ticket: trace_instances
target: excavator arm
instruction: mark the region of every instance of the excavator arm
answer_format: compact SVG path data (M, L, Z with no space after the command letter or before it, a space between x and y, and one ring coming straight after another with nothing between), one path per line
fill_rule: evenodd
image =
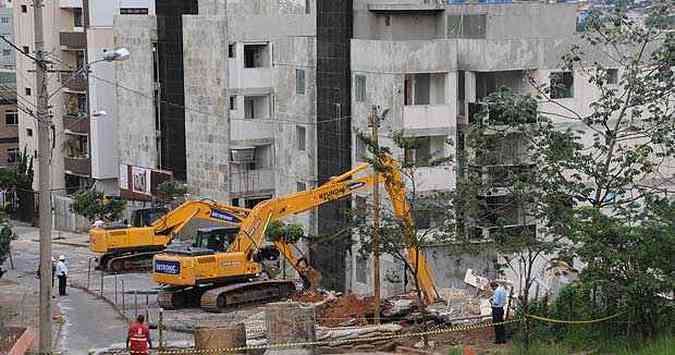
M227 205L208 199L195 200L187 201L182 204L157 220L151 226L157 234L169 234L167 233L177 234L181 230L194 218L206 220L221 223L239 223L247 217L251 210L249 209Z
M375 184L383 182L390 197L396 217L400 219L404 228L404 233L407 240L414 240L415 234L414 223L411 214L411 210L405 195L405 187L402 181L398 164L392 157L385 155L382 159L385 172L381 174L373 174L360 177L354 176L368 169L369 165L364 163L314 189L264 201L255 206L250 213L240 224L240 231L229 252L244 252L250 260L253 253L263 244L266 229L270 221L279 220L287 216L301 213L324 204L350 195L355 191L370 188ZM424 295L425 302L430 305L439 299L428 264L424 255L418 252L415 247L407 247L407 257L410 264L417 269L416 275L418 283ZM290 245L281 240L276 240L274 244L293 266L312 287L316 286L320 278L320 274L310 266L305 259L296 257Z

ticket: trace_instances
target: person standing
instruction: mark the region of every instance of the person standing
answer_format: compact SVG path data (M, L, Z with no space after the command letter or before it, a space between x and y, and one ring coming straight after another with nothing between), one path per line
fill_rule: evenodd
M131 354L136 355L147 355L152 346L149 329L144 323L144 315L138 315L136 321L129 326L127 339L126 342L126 349L130 351Z
M58 278L59 284L59 296L67 296L66 289L66 285L67 279L68 269L65 263L65 256L59 256L59 260L56 265L56 274Z
M492 311L492 320L494 325L495 337L495 344L502 344L506 343L505 334L505 329L503 324L496 324L504 321L504 308L506 304L507 296L506 290L500 285L495 281L490 282L490 286L494 293L491 299Z

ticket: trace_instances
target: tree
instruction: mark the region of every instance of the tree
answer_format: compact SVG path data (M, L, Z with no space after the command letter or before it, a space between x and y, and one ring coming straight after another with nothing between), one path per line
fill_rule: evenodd
M33 163L33 157L27 153L27 147L24 147L24 151L17 155L17 163L14 169L15 174L14 179L14 183L16 188L22 190L31 191L34 176Z
M165 202L169 202L173 201L177 199L184 198L188 191L188 189L186 185L176 180L171 179L163 182L157 188L162 198Z
M419 168L432 166L442 168L449 168L448 163L451 159L450 155L442 154L438 156L421 156L414 159L404 159L400 164L399 171L403 190L406 191L405 199L410 209L412 219L400 218L390 204L383 204L380 215L379 248L381 254L392 256L396 261L401 263L414 282L418 307L423 308L422 292L417 277L420 265L409 262L408 253L413 250L419 255L423 255L426 246L447 240L453 228L454 215L452 213L450 191L423 191L419 188L417 178ZM357 199L357 205L352 214L354 229L359 238L359 253L364 257L372 254L373 250L372 236L373 232L370 209L365 201ZM365 158L374 170L382 174L386 179L391 175L385 163L385 155L392 156L392 151L389 147L379 146L366 135L359 133L359 137L367 146L370 156ZM394 132L390 136L396 148L408 152L419 147L421 142L413 137L405 137L402 132ZM386 182L390 184L395 184L394 180Z
M123 212L126 206L126 201L119 199L106 197L103 193L95 190L84 190L78 192L73 195L73 203L71 206L71 211L88 219L92 222L98 218L101 218L108 221L114 221L120 219Z
M4 214L0 212L0 279L4 275L5 271L3 271L1 265L3 265L9 256L10 250L10 243L14 238L14 234Z
M619 10L589 19L581 44L574 45L562 59L562 68L587 81L595 94L587 106L577 109L558 99L561 88L540 82L534 74L528 76L534 97L503 90L486 97L482 121L487 127L476 128L472 146L478 159L494 150L494 141L518 134L527 147L527 159L531 164L529 169L510 171L507 195L511 202L527 206L527 215L538 222L536 238L514 236L492 239L498 248L511 247L529 263L532 255L555 254L577 258L589 266L582 274L581 282L591 285L601 282L604 292L611 293L612 305L603 310L608 313L633 305L643 304L630 309L641 313L635 317L646 322L654 318L652 309L659 309L656 294L660 288L644 287L648 283L657 279L669 280L648 261L649 250L660 246L667 250L671 246L655 236L670 232L667 225L651 223L649 218L663 203L654 203L672 184L667 166L675 156L675 127L673 121L673 66L675 62L675 34L653 25L636 23ZM494 181L486 184L483 178L473 177L466 182L465 192L486 191ZM529 287L526 280L520 306L527 312ZM617 246L635 252L619 258L615 257ZM667 7L657 6L651 16L668 15ZM651 277L639 274L648 270L637 264L650 265ZM647 335L653 334L646 325L639 328ZM614 274L623 268L632 272ZM463 198L471 199L472 193L464 193ZM531 268L525 267L525 274L529 274Z
M563 207L569 202L565 195L560 194L549 178L549 161L557 162L565 159L573 145L564 135L552 129L551 121L540 115L537 109L538 103L533 96L515 94L506 88L501 88L483 99L483 110L477 114L477 123L467 131L466 144L468 151L466 177L458 182L456 204L463 206L464 214L469 217L467 221L474 228L462 233L458 233L455 239L465 252L475 253L489 246L497 253L497 265L501 273L512 272L518 279L516 304L523 313L528 313L530 306L530 293L535 281L536 269L544 256L557 254L565 244L560 233ZM529 320L525 318L525 345L529 342ZM549 214L561 214L555 219L547 218Z

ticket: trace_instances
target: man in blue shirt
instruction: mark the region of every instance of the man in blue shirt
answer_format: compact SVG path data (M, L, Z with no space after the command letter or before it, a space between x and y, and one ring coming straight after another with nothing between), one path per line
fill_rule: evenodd
M495 281L490 282L490 286L494 293L491 300L492 308L492 319L493 323L500 323L504 321L504 307L506 306L507 294L505 289ZM506 343L505 334L505 329L503 324L494 324L495 336L495 344L501 344Z

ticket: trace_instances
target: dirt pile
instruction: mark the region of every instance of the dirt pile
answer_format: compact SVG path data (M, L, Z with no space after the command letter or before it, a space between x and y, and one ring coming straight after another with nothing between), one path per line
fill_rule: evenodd
M315 290L307 290L305 291L297 292L291 295L290 299L296 302L313 303L320 302L328 298L328 295L319 291Z
M336 299L335 301L327 303L317 309L317 317L320 325L330 327L334 327L346 325L365 325L372 321L373 316L374 298L370 297L361 298L353 294L346 294Z

